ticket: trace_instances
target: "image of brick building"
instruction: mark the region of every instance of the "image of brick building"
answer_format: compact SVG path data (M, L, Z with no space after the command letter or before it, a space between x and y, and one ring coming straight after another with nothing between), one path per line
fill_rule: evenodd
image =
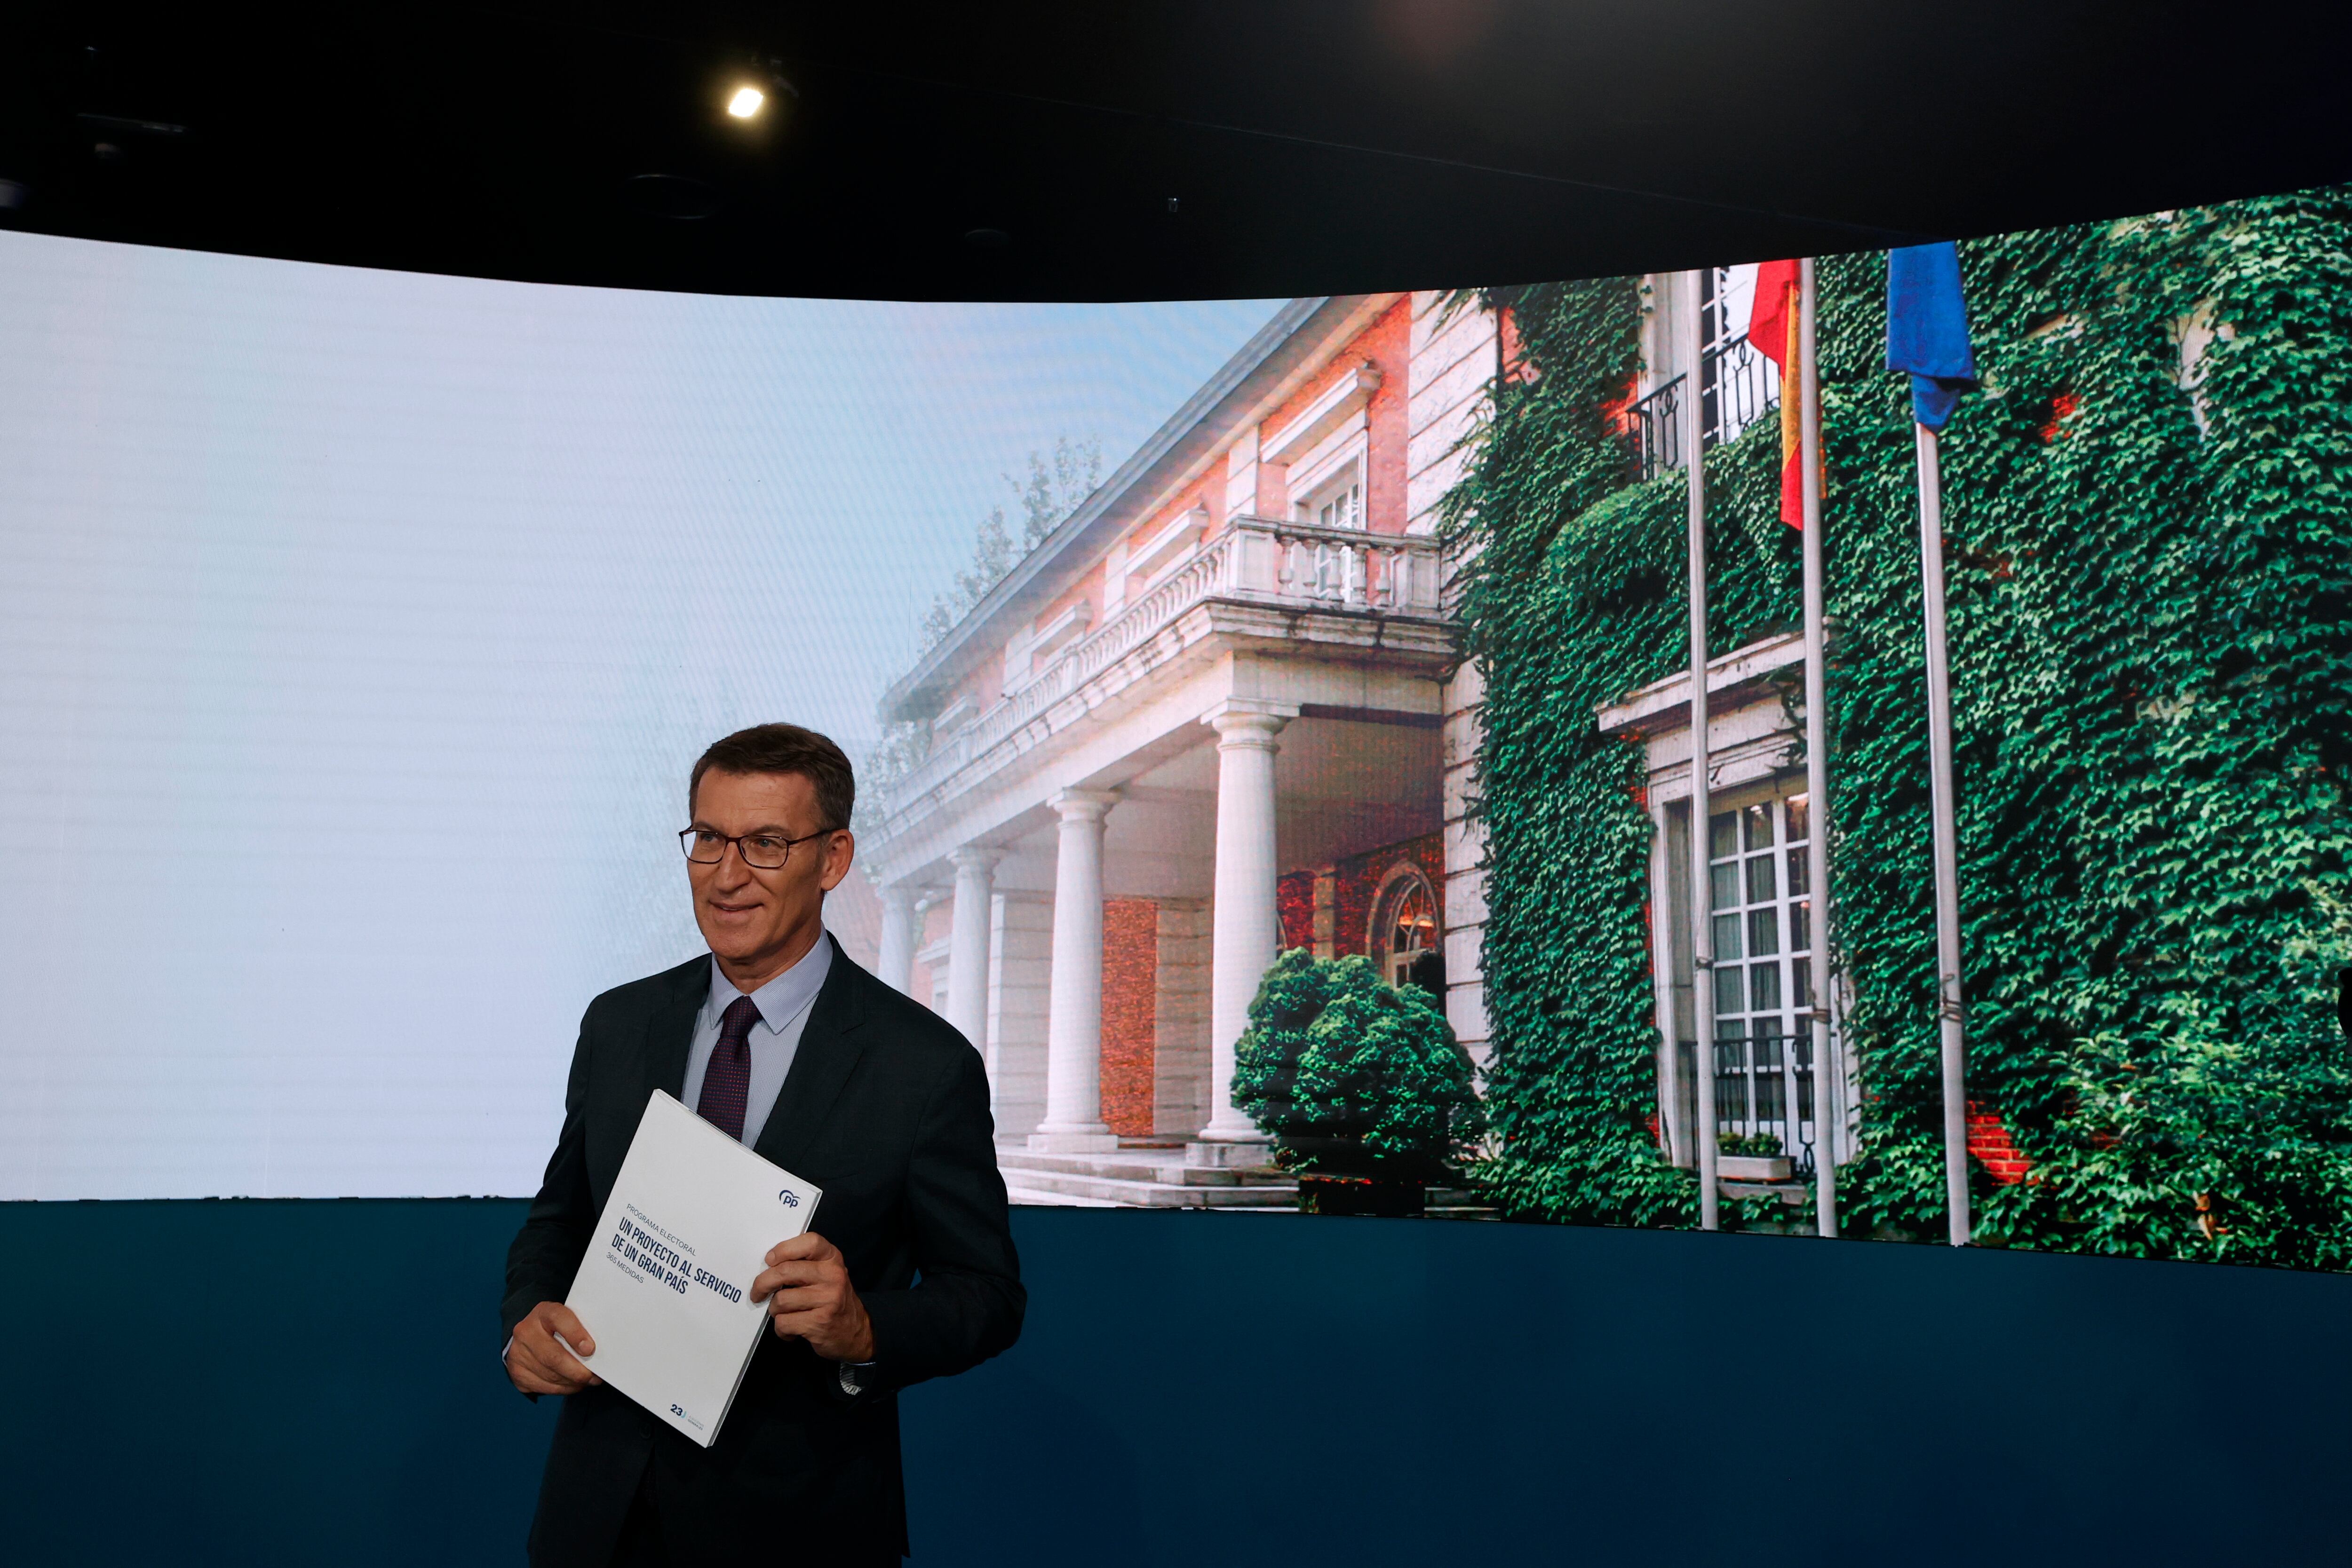
M1481 976L1484 851L1471 806L1477 737L1477 670L1462 663L1438 514L1514 347L1508 307L1442 291L1293 300L888 692L883 717L924 732L925 755L897 781L861 852L880 897L880 971L958 1024L987 1059L1007 1180L1024 1202L1254 1206L1290 1202L1291 1186L1265 1174L1267 1141L1229 1102L1233 1053L1260 976L1277 950L1368 957L1387 979L1439 996L1461 1045L1482 1063L1488 1034ZM1678 465L1674 402L1695 379L1718 442L1773 409L1777 383L1742 342L1752 267L1714 274L1696 378L1675 359L1687 337L1662 301L1644 327L1644 368L1622 413L1629 446L1653 472ZM1778 645L1718 660L1715 747L1759 810L1802 812L1793 726L1773 686L1747 667L1789 662ZM1674 868L1687 781L1686 699L1662 688L1599 722L1654 745L1659 904L1686 907ZM1692 1161L1690 1064L1687 955L1668 947L1673 983L1658 987L1661 1030L1659 1117L1668 1157ZM1770 1055L1741 1062L1748 1109L1728 1128L1811 1148L1809 1063Z
M1291 1187L1263 1174L1266 1140L1228 1101L1233 1053L1260 975L1277 950L1368 957L1387 979L1440 996L1459 1042L1482 1065L1489 1036L1482 978L1483 843L1473 808L1480 701L1477 669L1460 661L1450 562L1437 524L1499 376L1522 373L1507 303L1427 292L1294 300L889 691L883 717L923 729L927 753L896 783L862 852L879 894L881 972L960 1025L988 1060L1007 1178L1024 1201L1255 1205L1290 1202ZM1771 877L1727 852L1759 891L1747 925L1773 927L1741 1011L1738 1061L1716 1051L1727 1136L1770 1134L1805 1168L1814 1146L1812 1062L1773 1044L1801 1033L1803 774L1781 689L1801 651L1785 636L1714 660L1711 736L1719 821L1770 830ZM1671 288L1645 287L1640 371L1616 415L1635 471L1652 476L1682 465L1682 398L1699 398L1707 445L1728 441L1777 408L1777 374L1744 343L1753 266L1711 272L1696 335L1675 318ZM1686 912L1687 678L1630 693L1593 716L1601 731L1646 747L1654 840L1651 910ZM1666 941L1656 976L1658 1143L1673 1164L1696 1162L1688 944Z
M925 755L894 783L860 850L880 900L880 972L954 1021L985 1055L1007 1177L1020 1201L1279 1205L1289 1188L1265 1175L1266 1139L1229 1101L1234 1047L1264 967L1285 946L1369 956L1394 979L1441 996L1458 1038L1475 1057L1486 1039L1478 972L1479 849L1463 817L1477 694L1458 663L1436 523L1497 365L1497 319L1488 309L1429 292L1294 299L889 690L882 716L924 732Z

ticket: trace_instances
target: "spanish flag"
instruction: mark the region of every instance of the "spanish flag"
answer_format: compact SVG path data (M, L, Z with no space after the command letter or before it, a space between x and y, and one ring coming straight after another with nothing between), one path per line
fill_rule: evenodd
M1782 452L1780 516L1785 524L1801 528L1803 524L1801 491L1799 316L1800 265L1796 259L1765 262L1759 266L1748 338L1751 347L1777 365L1780 374L1780 407Z

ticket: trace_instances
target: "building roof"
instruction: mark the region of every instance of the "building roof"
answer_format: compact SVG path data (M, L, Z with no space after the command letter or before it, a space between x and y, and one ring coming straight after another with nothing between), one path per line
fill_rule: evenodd
M883 695L878 709L884 722L904 722L935 715L973 669L1001 652L1004 637L991 631L1032 616L1177 486L1214 456L1238 426L1264 414L1304 371L1333 329L1349 319L1372 296L1345 295L1292 298L968 613Z

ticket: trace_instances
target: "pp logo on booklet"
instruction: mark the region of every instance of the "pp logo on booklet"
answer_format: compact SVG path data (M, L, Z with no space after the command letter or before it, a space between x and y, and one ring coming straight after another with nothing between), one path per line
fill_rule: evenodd
M796 1193L788 1188L779 1192L779 1201L786 1207L794 1207L799 1206L800 1200Z

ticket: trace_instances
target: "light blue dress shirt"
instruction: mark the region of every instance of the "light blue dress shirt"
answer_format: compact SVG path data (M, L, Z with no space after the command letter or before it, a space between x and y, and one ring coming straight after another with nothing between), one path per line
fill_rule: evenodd
M835 946L829 934L820 931L818 940L800 960L750 995L761 1016L748 1036L750 1065L741 1141L748 1148L755 1145L789 1072L811 1008L829 972ZM698 1108L704 1079L719 1035L724 1012L742 993L726 978L714 958L711 964L710 990L694 1028L681 1099L689 1109Z

